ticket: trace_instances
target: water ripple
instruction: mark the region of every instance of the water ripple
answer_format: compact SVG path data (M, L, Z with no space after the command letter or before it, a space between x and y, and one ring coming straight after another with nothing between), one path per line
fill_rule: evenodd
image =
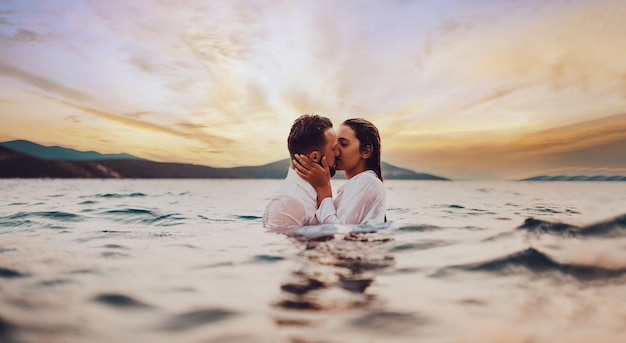
M394 247L389 250L391 252L395 252L415 250L424 250L444 246L451 244L444 240L425 240L417 243L408 243L400 244Z
M78 222L84 220L83 216L72 213L59 211L39 211L37 212L19 212L8 216L0 217L0 226L9 227L28 225L32 224L31 218L39 218L50 219L65 222Z
M132 197L130 198L137 197L143 197L147 196L147 195L143 193L135 192L136 193L125 194L115 193L97 194L92 196L92 197L105 198L121 198Z
M100 294L92 298L92 300L101 303L114 307L119 308L147 308L151 306L126 295L114 293L108 294Z
M254 256L253 261L256 262L269 262L269 263L282 261L286 259L284 257L267 255L256 255L258 256Z
M15 270L6 268L0 267L0 278L17 278L27 276Z
M186 218L177 213L160 214L150 210L137 208L126 208L122 209L118 209L105 211L100 213L111 218L116 221L127 223L139 223L160 226L171 226L183 224L183 222Z
M404 313L385 311L379 311L366 314L352 321L352 325L362 329L377 330L381 330L396 333L403 331L409 331L414 329L418 326L430 323L430 321L410 313Z
M175 316L162 326L162 329L168 331L182 331L213 323L219 322L230 318L236 315L236 312L218 308L208 309L189 312L180 314Z
M427 231L438 230L443 228L432 225L409 225L407 226L403 226L398 229L398 230L403 231L416 232Z

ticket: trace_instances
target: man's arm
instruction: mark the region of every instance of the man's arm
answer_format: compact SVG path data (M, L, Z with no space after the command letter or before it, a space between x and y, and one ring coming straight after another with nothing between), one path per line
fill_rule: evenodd
M286 195L281 195L273 198L266 208L263 219L263 226L268 229L273 229L291 227L298 227L303 226L306 222L307 214L304 206L300 200L292 196Z

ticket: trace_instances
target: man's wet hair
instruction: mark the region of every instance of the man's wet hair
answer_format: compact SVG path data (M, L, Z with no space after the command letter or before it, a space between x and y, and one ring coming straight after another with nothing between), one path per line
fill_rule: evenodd
M316 114L305 114L296 119L293 124L287 141L288 145L288 149L291 157L293 160L295 154L307 154L313 151L322 151L328 141L325 135L326 130L333 127L332 123L330 119Z

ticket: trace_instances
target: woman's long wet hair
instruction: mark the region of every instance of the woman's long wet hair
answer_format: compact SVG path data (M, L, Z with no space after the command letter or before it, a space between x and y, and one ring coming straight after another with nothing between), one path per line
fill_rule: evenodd
M374 171L379 179L383 182L383 178L381 168L381 141L378 129L370 122L362 118L354 118L352 119L348 119L343 122L343 125L347 125L354 130L356 138L360 141L360 151L362 152L366 151L369 145L371 151L371 155L366 161L366 169Z

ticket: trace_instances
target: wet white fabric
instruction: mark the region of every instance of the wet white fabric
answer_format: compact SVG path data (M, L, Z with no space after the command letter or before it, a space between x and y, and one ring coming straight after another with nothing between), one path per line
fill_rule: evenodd
M284 181L274 193L270 201L266 207L263 217L263 226L268 229L272 229L319 224L316 217L317 201L317 194L314 188L305 180L300 177L293 169L289 168L287 176Z
M353 177L349 180L337 190L337 196L333 199L329 197L323 200L317 212L317 217L321 224L366 224L371 225L384 223L385 218L386 196L386 192L382 181L376 175L374 171L368 170Z

